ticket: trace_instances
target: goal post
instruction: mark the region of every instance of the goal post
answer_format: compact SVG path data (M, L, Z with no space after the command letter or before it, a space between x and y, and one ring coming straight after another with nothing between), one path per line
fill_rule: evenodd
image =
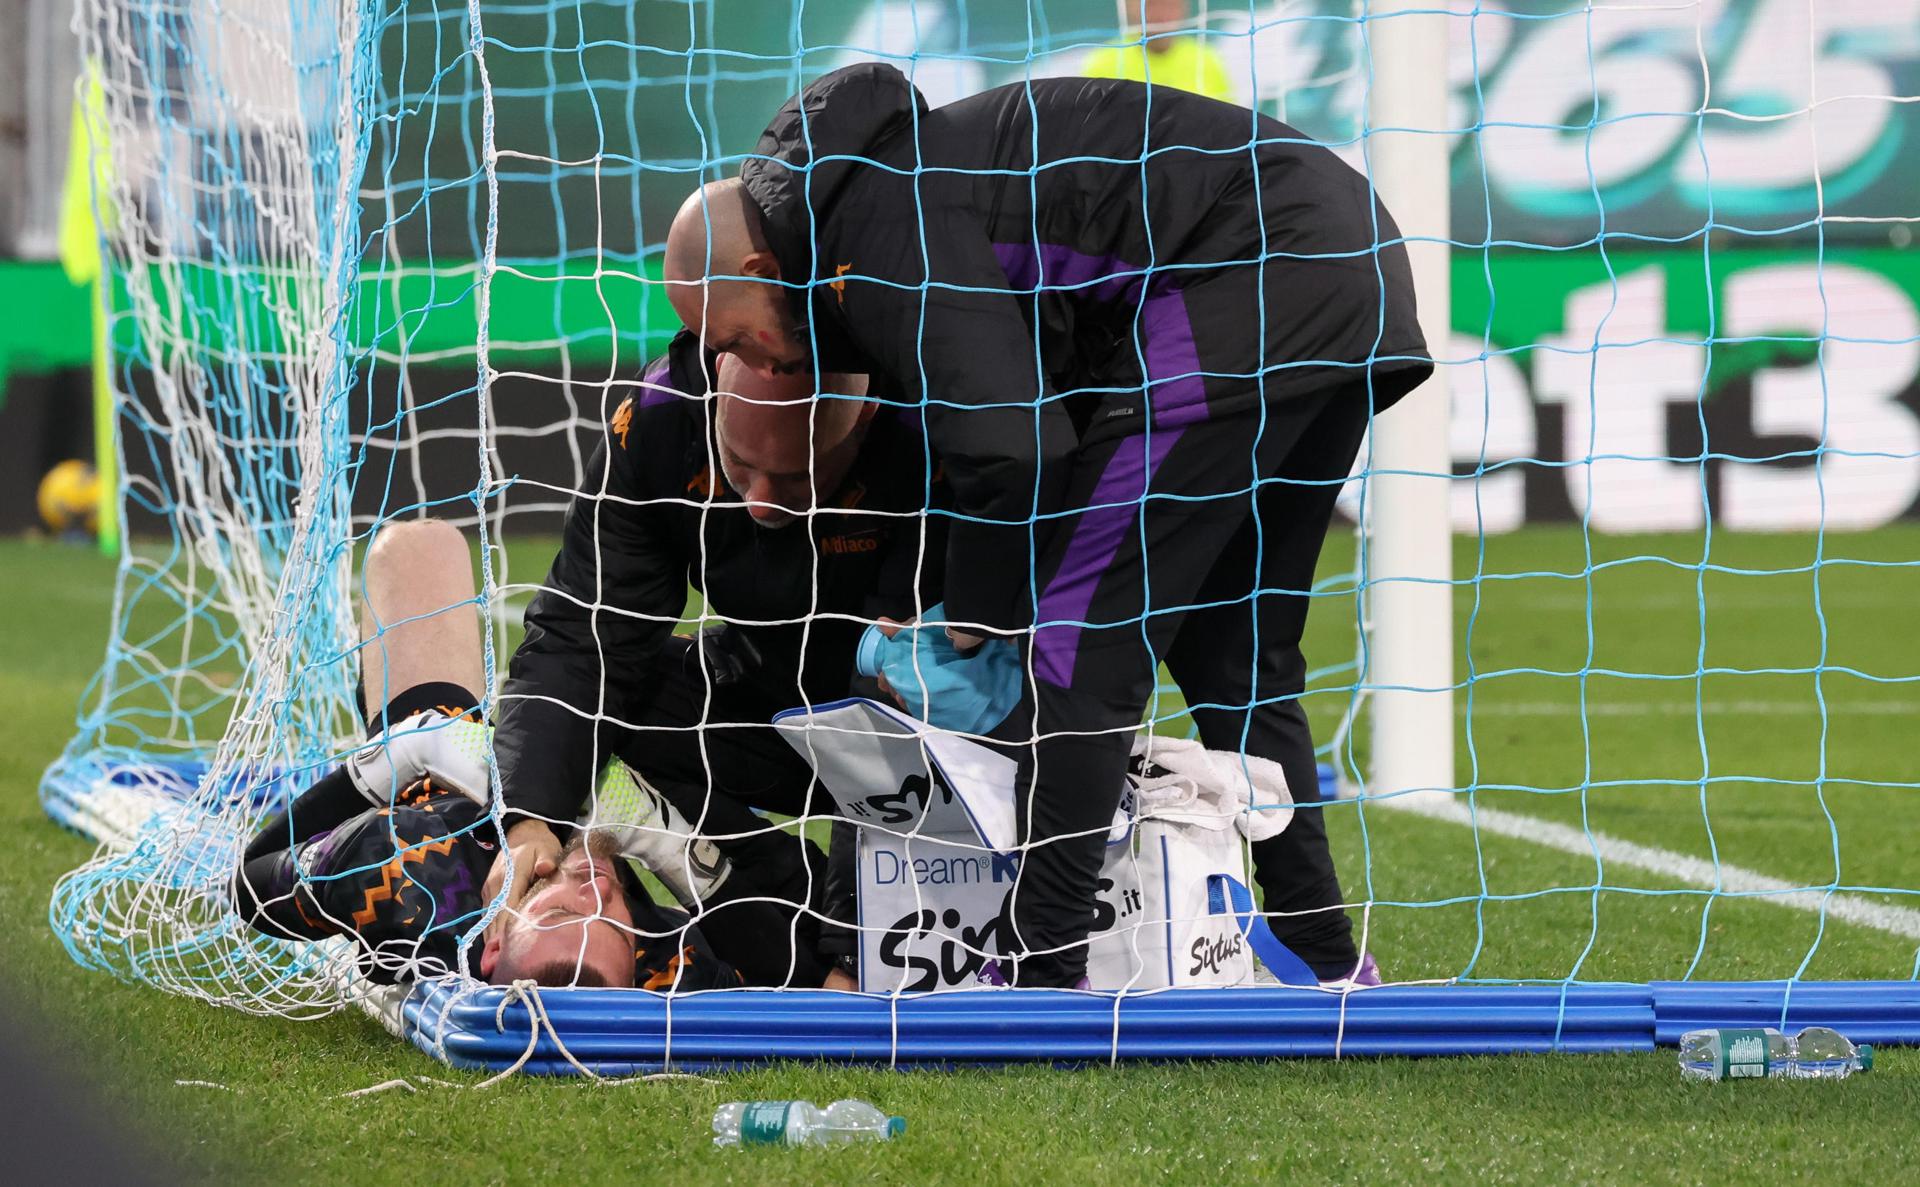
M1377 797L1453 789L1455 736L1450 427L1451 245L1449 158L1454 133L1447 127L1450 14L1426 0L1368 0L1360 17L1367 64L1365 157L1369 178L1405 238L1424 336L1438 366L1422 386L1372 424L1360 569L1365 614L1360 680L1373 709L1366 793Z

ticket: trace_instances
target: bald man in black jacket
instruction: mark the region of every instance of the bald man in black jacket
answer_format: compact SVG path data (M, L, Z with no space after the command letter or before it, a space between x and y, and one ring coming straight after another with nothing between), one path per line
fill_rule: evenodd
M1032 741L1022 768L1022 820L1029 845L1010 911L1012 972L1022 985L1074 985L1082 975L1104 840L1135 730L1165 661L1185 695L1206 745L1281 761L1297 798L1311 800L1318 779L1301 694L1306 666L1299 648L1314 570L1337 493L1369 422L1431 372L1401 236L1363 176L1285 124L1212 100L1124 81L1051 79L1004 86L934 111L893 67L868 63L827 74L780 109L738 179L709 184L687 201L670 232L665 270L671 298L687 327L765 373L852 370L887 375L924 406L928 439L950 483L957 515L949 536L944 601L962 650L991 635L1021 639L1033 676L1026 700L999 734ZM1319 812L1301 812L1287 831L1252 850L1274 928L1323 978L1372 975L1353 945Z
M945 521L923 511L945 504L945 482L931 479L920 413L882 390L868 393L863 376L827 376L825 397L798 376L769 384L682 333L611 416L569 509L558 555L526 613L526 632L502 689L494 742L514 870L508 905L559 851L561 826L581 814L606 756L617 755L653 785L733 863L728 893L784 906L792 939L769 934L767 944L792 947L792 985L813 986L853 948L851 933L832 928L815 942L820 904L834 914L851 909L851 850L841 845L830 877L811 843L759 818L756 811L796 816L822 807L812 770L769 722L781 710L840 699L855 691L854 654L864 618L908 616L938 595ZM690 637L674 634L692 585L723 624ZM505 879L502 862L488 881L489 897Z

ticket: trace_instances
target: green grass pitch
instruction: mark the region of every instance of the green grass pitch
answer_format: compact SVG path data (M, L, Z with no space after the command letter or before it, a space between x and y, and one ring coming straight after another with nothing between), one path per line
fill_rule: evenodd
M40 815L36 780L71 733L75 703L104 649L112 566L83 548L0 540L8 625L0 649L0 777L10 859L0 865L0 920L9 956L0 973L14 1027L28 1026L97 1089L99 1112L186 1177L286 1182L997 1182L1280 1181L1663 1183L1906 1180L1912 1173L1920 1058L1892 1050L1872 1075L1837 1084L1683 1085L1666 1050L1652 1055L1200 1064L905 1074L795 1064L724 1077L613 1087L520 1078L482 1093L421 1084L420 1075L471 1085L350 1012L304 1024L242 1016L79 970L46 927L48 889L89 847ZM1372 901L1367 935L1390 978L1913 977L1916 939L1902 931L1911 897L1855 893L1856 922L1750 896L1713 895L1692 882L1703 859L1800 887L1920 888L1920 754L1920 644L1911 625L1920 590L1920 530L1904 527L1860 535L1585 538L1576 530L1541 528L1458 547L1456 576L1487 575L1456 595L1462 689L1458 775L1481 811L1539 832L1517 837L1366 803L1327 807L1349 899ZM891 1145L838 1151L716 1151L707 1144L710 1110L725 1099L865 1096L911 1119L907 1137ZM1353 600L1335 588L1316 611L1309 658L1326 665L1352 655ZM1637 865L1553 847L1553 824L1586 831L1643 859ZM513 542L513 578L536 580L548 542ZM1315 691L1307 702L1324 734L1349 694ZM347 1100L342 1093L409 1076L421 1089ZM1350 563L1348 545L1334 541L1327 573Z

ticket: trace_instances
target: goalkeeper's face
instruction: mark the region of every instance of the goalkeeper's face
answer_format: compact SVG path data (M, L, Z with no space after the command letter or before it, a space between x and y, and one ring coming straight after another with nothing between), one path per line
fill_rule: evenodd
M493 983L506 984L526 977L546 986L583 985L625 987L633 985L635 953L632 910L612 863L616 861L600 833L582 833L563 851L556 873L530 886L526 897L487 944L482 956L482 973Z

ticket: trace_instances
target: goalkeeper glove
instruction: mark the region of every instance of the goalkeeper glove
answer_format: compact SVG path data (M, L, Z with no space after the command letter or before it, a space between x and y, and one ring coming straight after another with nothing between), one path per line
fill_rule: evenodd
M386 807L400 791L423 779L431 779L436 786L458 793L483 806L487 804L490 781L486 757L490 727L461 718L452 718L432 709L407 717L351 756L345 765L350 779L365 798L377 807Z
M718 893L733 869L713 841L699 835L661 793L618 758L610 759L603 771L588 827L611 834L623 857L641 864L656 876L682 906L696 912Z

